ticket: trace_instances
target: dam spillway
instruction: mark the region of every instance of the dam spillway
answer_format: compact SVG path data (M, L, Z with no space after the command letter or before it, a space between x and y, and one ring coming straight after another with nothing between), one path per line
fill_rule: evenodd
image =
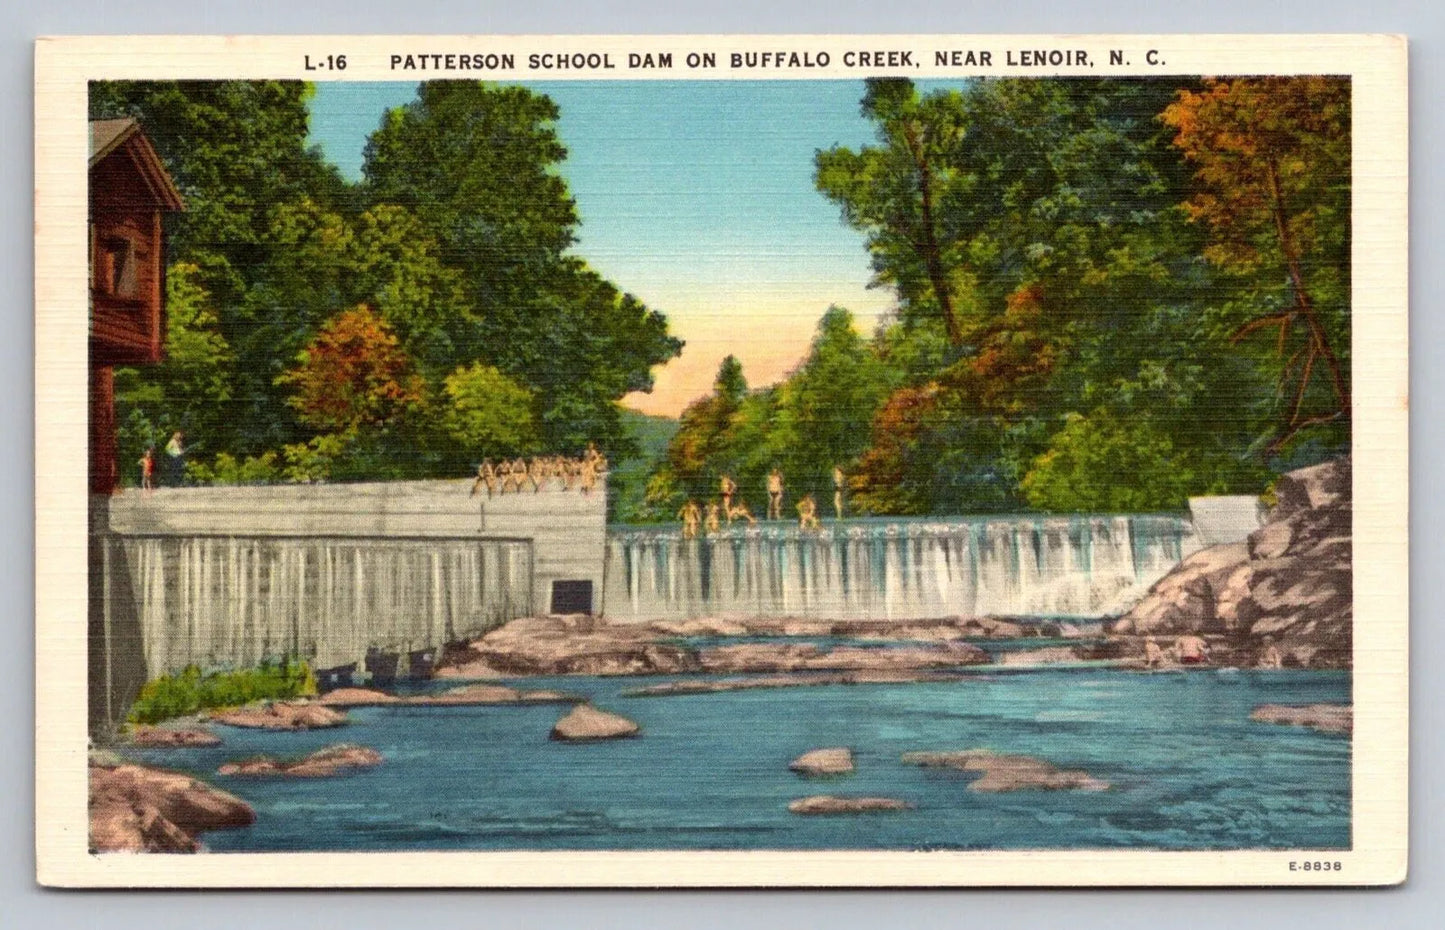
M616 527L608 532L603 609L612 621L703 618L811 617L844 620L903 620L958 616L1041 616L1088 619L1120 611L1197 546L1189 519L1182 515L1003 516L829 521L814 531L783 523L730 527L686 539L677 527Z

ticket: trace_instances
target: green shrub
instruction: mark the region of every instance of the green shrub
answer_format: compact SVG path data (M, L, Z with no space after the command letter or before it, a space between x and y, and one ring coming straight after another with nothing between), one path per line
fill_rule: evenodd
M129 724L150 724L174 717L192 714L205 709L241 706L257 700L288 698L316 694L316 683L310 667L305 661L285 659L280 661L267 660L256 668L203 672L194 664L174 674L161 676L146 683L126 716Z

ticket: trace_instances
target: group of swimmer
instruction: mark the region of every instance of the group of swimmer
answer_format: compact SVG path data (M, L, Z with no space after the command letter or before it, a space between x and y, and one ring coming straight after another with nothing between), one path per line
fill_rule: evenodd
M493 464L490 459L484 460L478 468L476 477L470 493L473 497L485 486L488 498L509 493L522 493L529 488L534 493L539 493L553 482L565 491L579 490L584 495L591 494L608 471L607 457L590 442L582 458L570 458L559 455L518 458Z
M724 519L729 526L736 521L745 521L750 525L756 525L757 521L744 501L737 498L738 486L731 476L723 474L719 483L719 499L700 506L696 500L689 499L678 512L677 516L683 525L683 537L689 539L698 537L700 531L712 534L721 531ZM768 474L766 482L768 497L766 520L782 520L785 491L784 477L776 465ZM821 530L816 499L811 493L801 498L796 505L800 530ZM843 518L845 477L841 467L834 467L833 474L835 515L839 520Z
M1172 665L1186 666L1208 665L1211 659L1207 642L1198 634L1186 634L1177 638L1172 647L1166 651L1153 636L1146 637L1145 646L1145 667L1150 668L1163 668ZM1283 656L1271 638L1266 638L1257 660L1255 668L1276 670L1283 668Z

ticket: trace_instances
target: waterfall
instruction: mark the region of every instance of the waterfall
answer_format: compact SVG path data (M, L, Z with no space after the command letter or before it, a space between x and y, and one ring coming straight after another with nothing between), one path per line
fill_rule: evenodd
M1189 520L1173 515L1063 516L835 520L812 532L781 524L731 528L686 540L676 527L617 527L608 532L604 609L609 618L617 621L700 618L812 617L842 620L901 620L961 616L1036 616L1096 618L1121 612L1196 546Z
M529 542L504 540L319 538L315 537L165 536L112 536L112 563L123 563L139 620L146 667L151 677L195 664L204 668L248 666L283 656L301 656L320 669L359 661L372 649L399 651L430 649L471 636L531 612L532 553Z

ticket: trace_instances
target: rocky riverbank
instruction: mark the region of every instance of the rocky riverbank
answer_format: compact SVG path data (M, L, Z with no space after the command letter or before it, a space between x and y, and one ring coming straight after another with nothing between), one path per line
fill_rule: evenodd
M1110 627L1137 654L1142 654L1147 637L1195 634L1207 637L1227 663L1248 666L1280 665L1315 668L1349 668L1352 663L1352 515L1350 459L1344 458L1282 475L1275 487L1276 503L1266 523L1242 542L1212 547L1193 554L1152 587L1142 601Z
M202 849L196 835L209 830L246 826L255 821L255 811L241 799L185 775L117 761L96 759L89 766L89 803L90 847L97 852L158 852L191 853Z
M767 621L745 624L734 621L699 621L620 625L581 615L516 619L463 648L450 651L434 674L439 678L485 679L490 678L563 675L770 674L862 672L888 674L988 664L988 654L965 638L1016 635L1022 628L1008 621L946 620L893 627L887 624L830 623L815 621ZM878 647L844 644L825 646L807 642L763 641L694 645L688 640L743 636L774 637L840 637L878 642ZM888 639L908 644L883 649Z

